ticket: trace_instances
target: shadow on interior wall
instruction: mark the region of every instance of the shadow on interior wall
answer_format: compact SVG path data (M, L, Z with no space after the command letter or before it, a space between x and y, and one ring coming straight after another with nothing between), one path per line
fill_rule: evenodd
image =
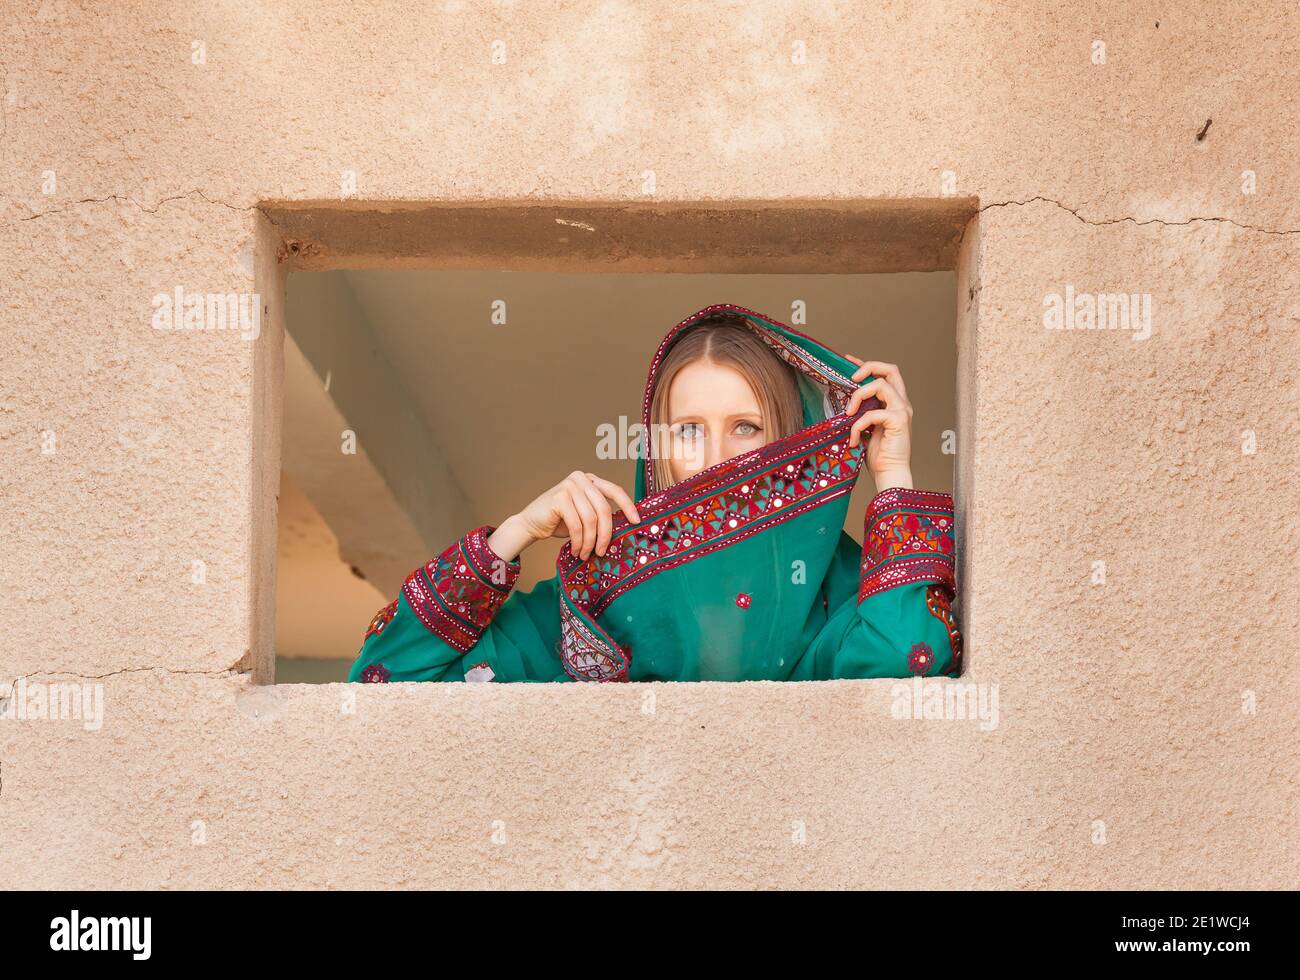
M352 658L344 659L293 658L278 657L276 667L278 683L331 683L347 681L348 672L353 662Z

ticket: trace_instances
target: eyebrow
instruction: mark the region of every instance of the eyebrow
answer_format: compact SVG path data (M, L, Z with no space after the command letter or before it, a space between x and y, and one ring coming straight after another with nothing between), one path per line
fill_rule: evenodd
M756 418L761 422L763 417L760 410L756 410L751 412L745 412L737 413L727 416L725 421L747 420L751 418ZM673 416L670 420L670 424L676 424L681 422L704 421L699 415L685 415L683 416Z

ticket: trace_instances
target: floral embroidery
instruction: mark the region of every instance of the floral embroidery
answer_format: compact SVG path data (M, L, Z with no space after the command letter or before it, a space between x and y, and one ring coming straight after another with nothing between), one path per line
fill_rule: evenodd
M908 660L910 672L917 675L926 675L936 661L931 647L922 641L913 645Z
M394 618L399 604L398 600L394 600L375 614L367 630L363 642L373 635L380 635L385 628Z
M361 682L366 683L388 683L390 679L391 673L383 664L376 663L369 665L363 669L360 675Z
M403 593L415 614L426 627L456 649L466 653L476 643L513 587L520 570L518 560L507 562L491 551L486 540L495 527L488 525L471 531L436 557L410 574L403 585Z
M892 487L877 494L870 504L866 515L859 602L871 595L899 585L932 580L954 589L955 526L952 496L946 493Z
M735 601L737 606L743 609L746 609L750 607L752 600L751 596L743 592L738 594Z
M940 585L929 585L926 590L926 604L929 612L943 622L947 630L951 654L951 664L946 673L952 676L959 676L962 668L963 641L951 609L950 593Z

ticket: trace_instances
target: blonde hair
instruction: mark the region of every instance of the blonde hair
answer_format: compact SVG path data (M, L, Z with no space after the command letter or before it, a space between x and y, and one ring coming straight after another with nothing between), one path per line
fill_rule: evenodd
M794 369L781 360L755 332L744 324L748 322L742 315L724 312L710 315L691 328L672 346L662 362L650 403L651 433L666 433L668 421L668 395L674 376L688 365L701 360L733 368L747 381L758 402L769 442L794 433L802 427L803 411ZM656 492L674 484L667 454L652 447L651 465Z

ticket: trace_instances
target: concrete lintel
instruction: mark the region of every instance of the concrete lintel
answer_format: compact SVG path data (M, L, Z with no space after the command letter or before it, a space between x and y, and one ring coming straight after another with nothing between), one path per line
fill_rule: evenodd
M653 202L529 202L457 203L346 201L265 202L260 206L282 236L276 257L298 269L426 267L433 263L468 269L510 267L517 270L671 272L832 273L931 271L953 269L963 229L978 209L975 197L897 199Z

